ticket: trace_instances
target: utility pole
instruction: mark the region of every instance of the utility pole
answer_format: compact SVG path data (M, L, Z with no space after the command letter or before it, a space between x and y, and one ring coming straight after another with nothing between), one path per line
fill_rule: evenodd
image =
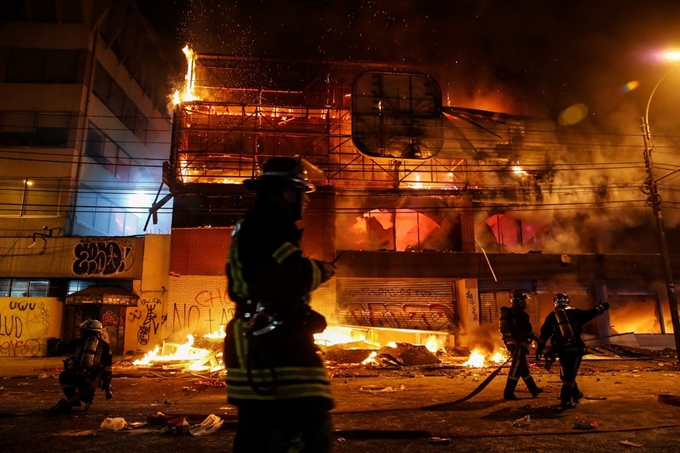
M672 269L663 222L661 207L661 200L658 190L657 181L654 174L652 153L653 149L648 121L648 114L642 120L642 125L644 144L644 150L643 154L647 173L647 177L641 189L644 194L648 195L647 202L652 207L656 222L657 236L659 248L662 260L664 276L665 280L676 348L677 359L680 363L680 321L678 311L678 303L672 271ZM656 86L649 99L647 107L647 113L649 110L649 104L656 88Z

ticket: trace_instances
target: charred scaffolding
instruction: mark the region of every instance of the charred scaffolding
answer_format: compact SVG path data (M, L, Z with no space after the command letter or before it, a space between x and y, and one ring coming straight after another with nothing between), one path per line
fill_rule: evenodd
M396 65L338 62L315 62L200 55L188 52L187 84L175 106L171 157L164 167L164 180L174 197L173 228L231 227L252 202L241 181L257 174L260 164L274 156L304 156L324 171L306 216L306 251L331 261L341 251L347 251L339 262L338 281L316 292L315 303L334 324L390 330L449 333L452 343L495 342L499 306L506 305L509 292L519 288L536 295L536 303L529 305L533 323L540 323L554 291L568 291L585 305L612 292L619 298L633 293L657 314L654 320L665 334L664 312L652 286L659 276L644 244L630 254L608 255L626 239L608 245L588 223L593 218L578 212L581 202L585 211L614 201L626 209L639 201L613 192L622 183L606 176L608 156L601 157L588 142L560 144L556 124L478 109L444 106L436 72ZM579 193L561 179L566 155L585 156L600 180L588 185L594 195ZM565 218L582 238L572 249L556 235L555 223L566 231ZM568 198L575 207L567 215L543 210ZM633 268L646 288L641 294L629 277ZM379 332L381 345L394 340ZM604 324L596 334L607 335L610 327Z

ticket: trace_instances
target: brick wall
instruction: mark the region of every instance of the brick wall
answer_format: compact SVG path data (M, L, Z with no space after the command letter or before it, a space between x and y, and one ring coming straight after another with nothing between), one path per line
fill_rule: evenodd
M472 210L464 210L460 216L461 221L462 239L462 252L474 252L476 248L475 247L475 235L474 216Z
M224 275L229 246L231 241L232 228L217 227L219 228L198 228L172 229L171 252L171 262L170 269L171 275L190 275L211 276Z

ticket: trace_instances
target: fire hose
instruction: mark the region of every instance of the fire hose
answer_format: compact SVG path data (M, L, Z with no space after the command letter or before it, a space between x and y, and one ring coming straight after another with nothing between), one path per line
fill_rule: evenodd
M385 409L374 409L358 411L333 411L332 414L349 414L364 413L387 412L414 411L419 410L424 411L439 410L459 404L470 399L481 392L485 388L495 379L502 369L514 356L511 356L495 370L471 392L463 397L452 401L417 407L409 407Z

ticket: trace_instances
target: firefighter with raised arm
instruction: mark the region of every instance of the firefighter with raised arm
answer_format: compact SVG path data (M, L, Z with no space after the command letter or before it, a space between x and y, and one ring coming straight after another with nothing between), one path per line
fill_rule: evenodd
M532 341L538 340L538 336L534 333L529 315L526 311L528 295L522 291L514 291L511 296L511 307L501 307L500 314L500 330L503 342L511 355L511 365L507 379L503 397L507 400L520 400L514 393L520 378L522 379L533 397L537 397L543 390L539 388L530 373L526 358Z
M576 379L585 350L585 344L582 337L583 326L596 317L602 314L610 308L608 303L601 303L592 309L586 310L570 307L570 297L561 291L554 296L554 309L546 318L540 330L540 336L539 345L536 352L536 357L539 361L548 341L550 341L550 347L549 354L557 357L560 363L562 384L560 394L560 408L567 409L575 407L582 395L579 390Z
M321 453L331 451L333 430L329 412L334 406L329 379L312 334L322 332L326 326L325 318L310 308L310 293L335 274L335 264L306 257L301 248L302 231L296 226L309 199L307 194L316 188L310 181L313 174L323 175L322 171L304 159L291 157L274 157L264 163L259 177L245 181L247 188L257 191L257 197L252 207L234 228L227 264L228 294L236 306L235 317L228 323L224 351L228 402L238 407L238 427L233 446L233 452L308 452Z
M56 412L84 411L88 409L92 403L96 391L99 387L105 392L107 400L113 398L111 383L112 377L112 355L109 345L102 337L103 325L99 320L89 319L80 324L80 337L69 341L62 341L56 344L55 349L57 353L69 355L64 361L64 369L59 376L59 382L65 397L55 407Z

